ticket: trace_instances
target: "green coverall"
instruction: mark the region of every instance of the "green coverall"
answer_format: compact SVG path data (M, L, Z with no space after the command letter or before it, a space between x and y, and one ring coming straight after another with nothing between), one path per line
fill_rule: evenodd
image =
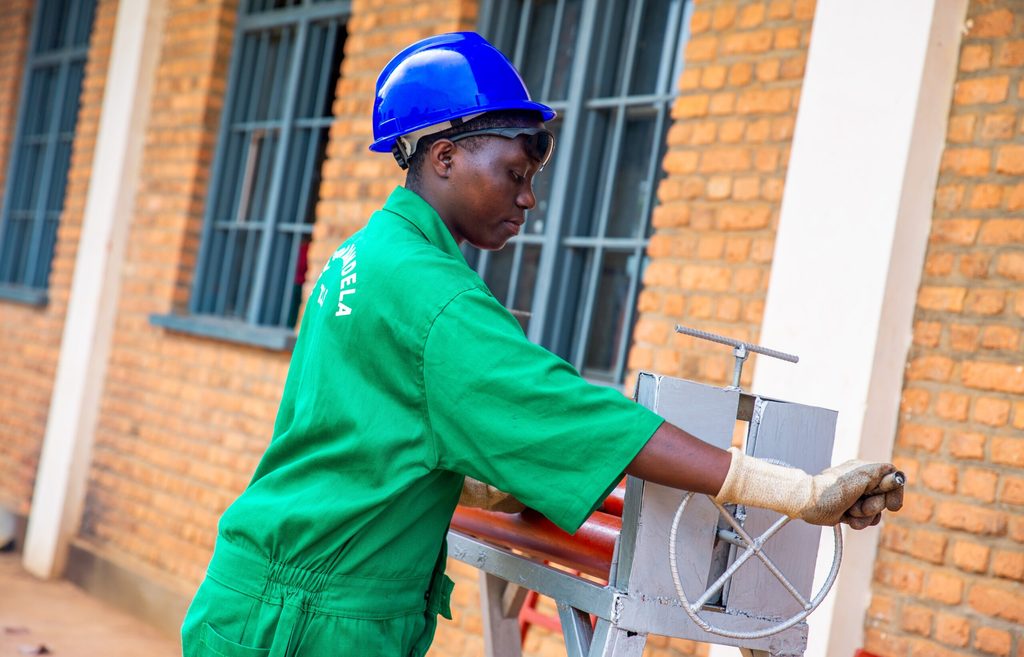
M466 263L456 243L436 212L416 194L399 186L368 223L333 254L313 288L302 321L272 439L248 487L223 515L207 576L193 600L182 629L184 656L213 655L240 657L299 655L424 656L434 635L437 613L449 618L450 580L444 574L446 532L466 474L505 490L570 532L580 527L663 420L612 389L586 383L569 364L527 340L519 325Z

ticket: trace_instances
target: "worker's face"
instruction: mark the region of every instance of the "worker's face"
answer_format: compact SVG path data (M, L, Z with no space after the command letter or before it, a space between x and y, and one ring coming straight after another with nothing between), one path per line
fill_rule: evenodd
M536 200L532 186L534 177L541 167L541 163L528 155L524 136L511 139L495 136L486 136L478 139L473 150L457 144L451 153L451 173L449 181L457 201L450 206L446 223L458 243L465 241L481 249L494 250L502 248L508 240L519 233L525 221L525 212L535 206Z

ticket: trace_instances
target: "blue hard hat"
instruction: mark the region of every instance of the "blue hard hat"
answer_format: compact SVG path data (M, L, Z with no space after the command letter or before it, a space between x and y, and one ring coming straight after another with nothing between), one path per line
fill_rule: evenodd
M545 122L552 119L556 113L548 106L532 101L524 83L511 62L497 49L475 32L459 32L433 36L413 44L401 51L386 65L377 79L372 118L374 141L369 150L377 152L393 151L397 138L434 126L438 129L420 133L425 134L446 129L485 112L504 110L537 111Z

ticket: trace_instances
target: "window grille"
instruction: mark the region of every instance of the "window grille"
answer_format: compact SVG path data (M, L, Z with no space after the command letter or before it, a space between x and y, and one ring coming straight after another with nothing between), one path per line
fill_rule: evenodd
M554 107L559 116L549 124L558 139L553 159L535 181L537 207L529 212L524 231L499 252L467 251L467 256L498 298L509 308L529 312L527 336L571 362L586 378L621 384L650 230L650 223L670 119L670 111L682 66L690 8L686 0L493 0L482 5L481 30L517 65L534 99Z
M33 19L12 155L7 173L0 224L0 285L11 290L44 291L47 287L60 216L62 210L90 37L96 6L96 0L39 0ZM28 296L24 298L41 301L44 297Z
M295 325L306 267L306 251L311 238L320 179L345 39L350 2L333 0L247 0L240 9L223 120L205 216L200 255L191 302L191 312L260 326L289 328Z

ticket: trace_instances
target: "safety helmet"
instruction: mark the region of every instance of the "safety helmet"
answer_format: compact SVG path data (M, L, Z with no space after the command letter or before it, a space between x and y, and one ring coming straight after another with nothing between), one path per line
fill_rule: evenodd
M548 106L532 101L524 83L511 62L497 49L475 32L458 32L433 36L413 44L401 51L386 65L377 79L372 118L374 141L369 150L377 152L392 152L404 169L420 137L459 125L488 111L511 110L537 111L545 122L555 117L555 112Z

